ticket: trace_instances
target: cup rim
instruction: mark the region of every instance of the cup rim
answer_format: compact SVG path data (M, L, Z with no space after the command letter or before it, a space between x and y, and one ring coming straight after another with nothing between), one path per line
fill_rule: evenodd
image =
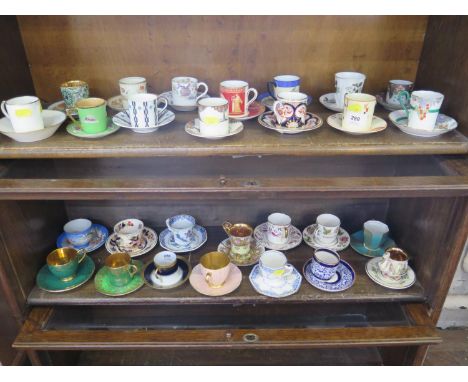
M129 95L127 97L128 102L134 101L135 102L148 102L155 101L159 98L158 97L156 94L150 93L137 93Z
M376 97L370 94L362 93L349 93L345 95L345 97L348 101L363 102L376 102Z
M36 96L33 96L27 95L25 96L20 96L11 98L6 101L5 100L6 105L13 106L22 106L32 104L41 100ZM29 99L28 98L33 100L30 100L30 101L22 103L15 103L20 99Z
M223 269L230 265L231 262L229 256L222 252L216 251L212 251L202 255L199 261L200 265L204 268L208 270L214 271L218 270ZM220 265L215 267L211 267L210 268L211 264L207 264L208 260L207 259L212 256L216 256L215 255L222 258Z
M415 96L423 98L444 98L444 96L442 93L430 90L416 90L411 93L411 96Z
M175 76L177 77L173 77L171 81L172 82L176 81L176 82L181 80L184 79L189 79L191 83L192 82L198 82L198 79L194 77L190 76Z
M236 88L249 87L248 82L241 80L225 80L220 83L221 86L229 88Z
M362 73L358 72L346 71L342 71L344 72L339 72L335 73L335 78L344 79L360 79L364 80L366 79L366 75Z
M391 255L388 257L393 261L401 263L408 262L409 260L409 256L403 249L396 247L390 247L386 249L385 252L386 253L391 251L396 252L403 255L406 258L403 260L398 260L391 258Z
M116 252L106 257L105 262L105 266L111 269L117 270L128 266L132 264L132 259L130 255L128 253L124 252ZM124 257L125 260L129 260L126 263L120 266L114 267L111 262L113 258L114 257Z
M276 250L267 250L260 256L259 261L259 262L261 266L271 270L276 270L284 268L287 263L288 265L288 261L286 256L283 252ZM274 268L265 264L263 264L265 263L261 260L267 258L269 254L279 254L284 260L283 264L281 266L277 267Z
M153 262L156 267L163 270L168 269L172 267L177 264L177 256L174 252L165 250L167 251L161 251L155 254L155 255L153 258ZM156 257L161 254L163 254L164 253L168 253L172 255L174 255L174 261L170 263L162 265L156 263Z
M319 248L314 251L313 255L313 259L319 264L328 268L333 268L339 265L341 258L338 252L332 250L327 248ZM333 255L334 255L337 260L336 263L329 263L324 261L317 258L317 252L327 252Z
M79 218L68 221L63 227L63 229L66 234L72 235L77 234L81 234L89 230L92 226L92 221L88 219L84 218ZM80 231L72 231L74 232L67 231L67 225L69 229L70 228L69 226L77 223L80 222L80 221L86 224L86 228L85 228Z
M211 107L227 106L229 101L222 97L205 97L207 98L202 98L197 101L198 105L198 106ZM206 104L210 102L212 102L212 104Z
M325 213L317 216L316 220L316 224L319 225L329 228L331 228L340 227L341 223L341 221L339 217L335 215L329 213ZM336 219L337 220L337 224L333 225L329 225L319 222L320 217L321 218L323 219L327 217L328 218Z
M284 213L279 212L276 212L272 213L268 216L267 221L272 224L278 226L287 226L291 225L292 220L290 216ZM269 219L275 219L273 218L278 217L278 219L284 218L283 219L287 222L282 223L274 222Z
M60 247L62 248L57 248L52 251L48 254L46 259L47 265L55 267L62 267L68 265L75 259L78 254L78 250L74 248L70 247ZM58 251L59 252L65 252L68 258L68 260L66 263L60 264L53 263L52 257L57 256ZM71 254L66 253L71 251Z
M100 107L104 105L105 106L107 101L103 99L98 97L89 97L87 98L83 98L77 101L76 100L75 107L78 109L90 109ZM92 105L88 105L90 106L85 105L85 103L90 103L88 102L95 103ZM81 107L80 104L84 104Z
M372 233L379 233L384 234L389 232L389 228L387 224L377 220L369 220L365 222L364 221L363 228L365 230L367 230L371 232ZM368 228L370 224L374 225L380 228L381 228L381 230L375 231L373 231L369 228Z
M146 78L138 76L128 76L130 77L126 77L119 79L119 84L128 85L135 85L143 83L146 83Z
M283 81L285 82L296 81L300 80L300 77L296 75L289 74L286 74L282 75L278 75L274 77L274 80L277 81Z
M140 220L135 218L126 218L128 219L124 219L118 222L114 225L114 232L118 235L131 235L134 233L122 233L118 228L118 226L122 223L126 221L133 221L137 223L138 226L141 222L142 228L144 228L144 224L143 221Z
M88 86L88 85L85 81L79 80L70 80L65 82L64 82L59 86L62 88L74 88Z
M307 94L301 92L287 91L283 91L285 92L280 92L276 95L279 101L288 102L300 102L307 101L308 97Z
M392 79L393 80L389 80L389 84L400 85L412 85L415 83L412 81L408 80Z

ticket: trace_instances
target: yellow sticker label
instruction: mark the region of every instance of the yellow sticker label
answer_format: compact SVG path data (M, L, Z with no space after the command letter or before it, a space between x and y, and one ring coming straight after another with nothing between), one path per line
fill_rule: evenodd
M360 104L354 103L356 104L351 104L348 106L348 110L354 112L361 112L362 110L362 105Z
M32 115L32 111L29 109L16 109L15 111L15 115L18 117L30 117Z
M285 272L284 268L283 270L277 270L272 273L276 276L280 276Z

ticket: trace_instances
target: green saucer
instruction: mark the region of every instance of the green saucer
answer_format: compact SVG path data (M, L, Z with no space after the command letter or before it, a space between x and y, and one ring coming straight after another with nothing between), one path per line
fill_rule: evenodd
M38 287L43 290L50 292L62 292L70 290L78 287L82 285L88 281L92 276L95 269L95 265L92 259L88 256L86 256L82 263L79 266L75 278L71 280L66 282L59 279L52 274L49 270L47 264L43 266L39 272L36 277L36 282Z
M82 130L77 126L76 126L74 122L70 123L66 128L67 132L72 135L79 138L91 139L95 139L99 138L104 137L113 133L114 133L120 129L120 127L112 123L112 119L108 116L107 127L103 132L95 133L87 133Z
M361 230L351 235L351 240L350 244L353 249L360 254L367 257L380 257L384 255L386 249L392 247L396 246L395 242L391 238L387 238L385 242L378 248L374 250L367 248L364 244L364 234L363 230Z
M112 285L110 281L110 274L106 267L101 268L97 273L94 280L96 290L100 293L109 296L122 296L133 292L137 290L143 286L144 282L141 271L143 266L142 262L137 260L133 260L132 264L137 265L138 271L129 283L123 286L119 287Z

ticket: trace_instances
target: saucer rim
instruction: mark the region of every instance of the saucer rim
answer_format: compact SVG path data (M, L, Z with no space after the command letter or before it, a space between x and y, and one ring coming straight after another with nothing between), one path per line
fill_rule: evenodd
M267 114L274 114L274 111L270 110L266 111L258 116L257 120L260 125L264 127L282 134L299 134L299 133L312 131L318 129L323 126L324 121L317 113L307 112L308 115L319 120L318 124L312 127L308 128L296 128L274 127L266 122L262 120L262 117Z
M109 236L109 230L104 225L96 223L92 223L92 227L99 227L104 229L105 236L102 242L90 250L87 250L88 246L84 247L77 247L72 245L64 246L66 247L70 247L78 250L79 249L85 249L87 253L91 253L100 248L106 243L107 239ZM59 248L63 247L63 245L59 245L59 240L63 237L62 241L67 240L66 237L66 233L62 232L58 237L56 241L57 248Z
M67 133L77 138L92 139L96 139L105 137L110 135L120 130L120 126L117 125L113 123L112 117L108 116L108 121L106 129L102 132L96 133L91 134L85 133L85 135L78 135L72 132L71 131L75 125L73 121L68 124L67 123L66 129ZM113 130L112 127L116 127Z
M290 293L279 296L275 296L261 292L256 286L254 282L252 281L253 277L252 275L257 268L258 270L259 264L254 265L254 266L249 274L249 280L252 286L256 292L264 296L272 298L283 298L288 297L298 292L302 285L303 278L300 272L292 265L293 268L299 279L300 279L298 287ZM259 274L260 276L260 272L256 272ZM289 262L287 263L291 265Z
M411 287L416 283L417 279L415 271L414 271L410 265L408 265L408 269L413 276L412 277L412 281L409 285L400 287L394 286L389 286L389 284L385 284L378 281L372 276L371 277L371 273L368 269L368 266L369 268L371 262L376 262L379 257L375 257L366 262L365 266L365 270L368 277L375 283L379 285L388 289L397 290L402 290L407 289Z
M125 125L124 127L123 123L116 123L114 120L115 117L122 113L125 113L125 110L118 113L112 116L112 122L113 124L122 128L131 130L138 133L153 132L157 131L159 128L167 125L174 121L176 116L174 112L170 110L166 109L163 111L171 114L173 114L168 116L168 121L163 123L159 123L158 125L146 128L142 128L132 127L130 123L130 125Z
M63 100L59 100L54 102L47 107L47 110L51 110L58 111L65 113L64 111L56 109L57 106L61 104L65 104L65 101ZM71 115L74 116L78 116L78 112L76 110L75 112L71 112ZM64 109L65 111L65 108Z
M120 98L124 97L120 94L118 95L112 96L107 99L107 106L111 109L115 111L121 112L122 111L126 110L125 108L121 109L116 108L111 106L111 100L118 99L116 98Z
M356 249L353 245L353 241L354 237L353 236L360 233L364 231L362 229L357 231L350 235L350 247L357 253L363 256L371 259L374 258L379 258L383 256L383 254L381 255L372 256L367 254L364 254ZM385 242L386 243L390 241L392 244L385 248L381 247L378 248L382 249L384 254L386 249L392 247L396 246L396 243L393 238L390 237L389 236ZM359 240L360 245L364 246L364 242ZM358 242L356 239L354 242Z
M176 105L172 103L173 98L172 97L172 90L168 90L158 94L158 97L162 97L166 99L168 103L168 106L180 108L191 108L191 110L185 110L187 111L191 111L195 110L198 106L197 103L194 105ZM199 98L201 99L210 97L208 93ZM201 95L202 93L203 92L197 91L197 97ZM171 99L167 98L166 94L170 94L170 98ZM184 110L180 110L174 109L178 111L182 111Z
M332 93L327 93L322 95L319 97L319 101L322 105L323 106L329 110L339 113L344 111L344 106L343 108L335 107L330 107L331 103L325 102L324 99L325 97L330 95L331 94L337 94L334 92L330 92ZM335 104L336 106L336 101ZM328 105L330 106L327 106Z
M237 120L229 121L229 126L232 123L240 124L236 131L231 132L231 130L228 134L220 136L204 136L200 134L202 133L194 133L193 128L191 132L188 126L191 124L195 125L195 121L199 118L195 118L190 120L185 124L184 129L186 133L192 136L199 138L207 139L212 140L216 140L225 138L236 135L243 131L244 129L244 125L241 120Z
M336 244L333 246L328 246L324 244L323 244L319 246L315 247L307 242L305 239L305 233L308 228L318 224L317 223L313 223L307 226L306 226L302 232L302 237L304 242L310 247L314 249L323 248L330 249L336 251L343 251L345 250L350 246L351 242L351 236L347 230L340 226L340 231L342 231L347 235L348 239L348 243L344 248L340 249L336 248Z
M145 272L147 268L151 265L155 265L153 260L148 261L147 263L143 265L141 272L142 277L144 282L144 284L153 289L158 290L167 290L174 289L186 283L190 276L192 271L192 267L189 261L184 258L184 257L177 255L176 258L181 261L183 261L186 265L187 263L188 272L187 270L187 275L178 282L172 285L163 287L158 287L153 284L149 283L145 276Z
M453 131L458 128L458 122L454 118L442 113L439 113L440 116L444 116L454 121L455 125L452 129L444 130L440 129L430 130L432 131L424 130L420 130L408 127L407 123L403 127L401 123L396 122L397 117L396 113L404 113L404 110L394 110L387 115L392 124L405 134L422 138L434 138ZM426 131L427 135L422 134L421 131ZM433 131L438 130L438 133Z
M152 229L147 226L144 226L143 229L145 229L145 228L150 231L155 235L154 245L151 245L150 248L146 249L146 247L140 250L143 252L136 255L132 255L126 251L123 252L128 253L131 258L135 258L143 255L147 253L156 247L158 240L159 237L155 230ZM116 252L110 250L109 245L110 247L110 241L113 236L114 235L118 235L114 232L110 234L109 235L105 243L106 250L111 254L116 253ZM147 242L148 244L148 239Z
M342 128L342 123L339 127L336 125L329 122L334 119L339 115L343 115L344 113L343 112L339 112L331 115L327 117L327 124L331 127L339 131L352 135L367 135L377 133L385 130L388 126L387 122L382 118L378 116L374 115L373 115L372 119L374 124L374 121L378 121L379 123L383 122L384 126L378 129L375 129L371 131L367 130L368 131L352 131Z
M306 269L307 265L311 263L312 259L308 259L304 264L302 269L304 277L309 284L315 288L322 291L332 293L339 293L345 291L349 289L355 284L356 280L356 272L350 264L346 261L342 259L340 259L340 264L342 264L350 270L352 274L352 281L350 285L346 288L345 289L333 290L329 290L321 288L313 284L309 279L307 275ZM325 280L321 280L313 276L314 278L323 282ZM332 283L328 284L332 286Z
M386 102L386 92L380 92L374 95L378 104L384 108L386 110L390 112L394 111L403 110L401 106L402 105L395 106L397 105L394 106Z
M243 275L241 270L240 270L238 266L237 266L231 262L230 261L230 266L236 268L238 272L236 272L236 276L239 275L239 281L232 290L226 291L225 293L210 295L212 294L206 294L202 292L193 285L192 280L192 275L196 274L196 269L198 270L201 265L199 264L193 267L191 274L190 272L189 282L192 288L197 292L205 296L210 297L220 297L225 296L232 293L238 289L242 283L243 279ZM224 286L224 285L218 288L213 288L211 289L219 291L223 290ZM232 274L232 270L230 270L228 276L229 278Z
M291 224L292 228L299 232L301 239L296 245L292 246L286 246L287 242L280 248L278 247L274 248L269 245L272 244L276 246L281 244L276 244L270 243L266 237L262 235L265 239L260 241L256 238L255 237L255 233L257 230L257 228L260 232L260 227L264 225L268 224L268 222L263 222L255 227L254 229L253 236L257 241L267 249L282 251L290 250L295 248L301 244L303 240L302 233L297 227Z
M202 238L200 245L197 246L189 249L185 249L183 250L172 248L166 247L163 243L161 239L159 241L160 246L165 249L169 251L171 251L175 253L186 253L194 251L198 249L207 242L208 236L208 234L206 228L201 225L197 224L196 223L194 227L200 227L203 231L204 229L205 236L204 234L205 239ZM173 233L167 228L165 228L160 234L160 238L162 237L164 232L168 230L170 236Z
M253 240L256 244L256 248L257 247L263 248L263 250L255 260L256 261L243 264L245 263L240 263L236 260L231 257L230 253L227 253L222 250L222 246L227 247L224 243L225 242L229 242L230 240L231 239L227 238L221 241L218 245L217 250L218 252L222 252L228 255L232 263L239 267L246 267L255 265L258 263L261 256L266 250L266 247L264 246L256 240L254 236L252 236L252 242Z
M256 100L254 100L251 105L255 103L259 104L263 110L257 114L250 116L250 111L247 115L241 116L233 116L229 115L229 118L232 119L239 121L244 121L252 119L257 118L266 112L266 106L264 105L260 102ZM250 110L250 105L249 108Z
M94 285L97 292L110 297L117 297L124 296L137 291L138 290L144 285L143 281L134 289L124 293L116 294L105 293L97 287L96 281L96 278L100 272L103 273L107 272L106 267L102 267L96 274L94 278ZM142 261L138 260L132 260L132 264L134 264L134 262L138 262L140 265L140 267L144 267ZM142 276L141 278L141 272L136 272L135 276L139 275L141 280Z

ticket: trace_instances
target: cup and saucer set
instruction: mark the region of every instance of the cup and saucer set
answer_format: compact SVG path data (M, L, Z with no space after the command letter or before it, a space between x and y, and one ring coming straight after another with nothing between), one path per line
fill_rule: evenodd
M267 84L267 92L260 94L257 98L260 103L264 105L267 109L273 110L274 103L277 99L279 93L284 92L300 92L300 77L295 75L278 75L273 78L273 81L269 81ZM306 104L310 105L312 101L312 96L307 96Z
M239 268L232 263L228 255L224 253L215 251L207 253L200 258L200 263L194 267L190 275L189 280L192 287L201 294L208 296L222 296L233 292L239 287L242 281L242 274Z
M342 228L340 219L336 216L331 214L321 214L316 218L316 223L308 226L303 231L302 235L306 244L315 249L326 248L335 251L341 251L347 248L350 243L350 236L347 231Z
M57 248L70 247L76 249L83 249L88 253L100 248L106 241L109 235L107 228L102 225L93 223L88 219L81 218L68 221L63 228L64 232L58 237L56 242Z
M337 112L344 112L344 102L346 94L361 93L363 88L366 77L364 74L356 72L339 72L335 74L335 86L336 90L335 93L330 93L320 96L319 101L323 106L330 110Z
M390 80L387 86L387 91L375 95L376 99L379 104L385 109L389 111L394 111L403 109L400 103L399 96L399 92L412 92L414 85L413 81L403 80Z
M363 229L358 231L351 235L351 247L360 254L367 257L382 257L387 248L396 246L395 242L389 237L389 228L385 223L375 220L368 220L363 225Z
M221 97L228 101L228 112L229 118L242 121L256 118L265 112L265 106L256 101L258 94L257 90L254 88L249 88L249 84L247 82L239 80L225 80L220 83L220 97ZM250 93L253 96L249 99Z
M130 218L118 222L114 227L114 232L107 238L105 246L107 251L112 254L117 253L127 253L132 258L140 256L149 252L156 246L158 240L158 236L154 230L145 226L141 220Z
M187 260L181 256L177 256L174 252L168 251L163 251L156 254L151 262L147 263L144 267L143 272L144 281L146 285L154 289L162 290L175 288L183 284L187 281L191 271L191 266L188 260Z
M261 224L254 229L254 237L258 244L265 247L273 250L282 251L288 250L296 247L302 243L302 235L299 229L292 225L291 217L285 214L276 212L269 215L266 222Z
M171 108L177 111L187 112L196 110L198 100L209 97L208 94L208 85L205 83L200 81L196 78L187 76L178 76L171 79L172 90L161 93L159 96L165 98ZM199 91L199 87L203 87L203 91Z
M165 249L177 253L191 252L201 247L207 240L207 232L205 228L196 224L196 221L194 217L186 214L180 214L167 219L166 224L167 228L162 231L160 235L160 245Z

